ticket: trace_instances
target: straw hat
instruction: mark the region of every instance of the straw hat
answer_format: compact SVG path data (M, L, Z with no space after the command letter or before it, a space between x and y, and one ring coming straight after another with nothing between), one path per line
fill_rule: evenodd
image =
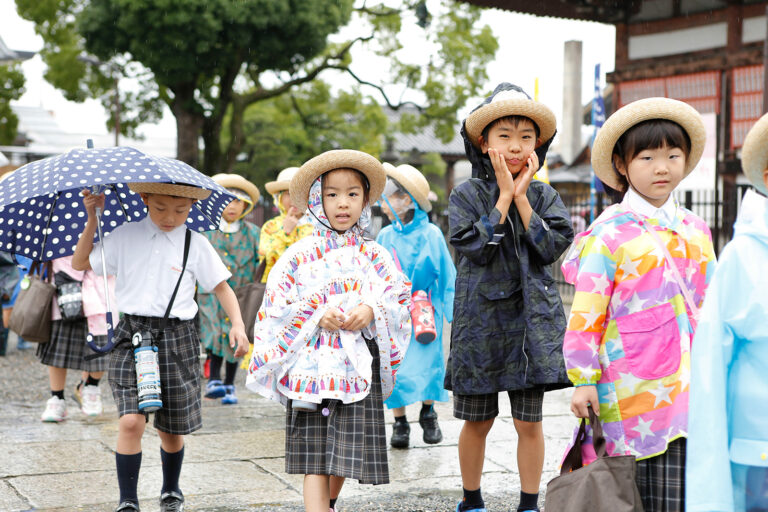
M479 138L485 128L495 120L509 116L523 116L532 119L537 125L541 133L536 143L536 148L553 137L556 130L556 119L554 114L545 104L532 100L522 89L516 88L498 91L490 101L471 112L465 121L466 132L472 144L476 147L480 147Z
M768 114L761 117L749 131L743 143L741 157L743 171L754 187L762 193L768 196L768 189L765 184L763 176L766 169L768 169Z
M157 182L133 182L128 184L129 189L136 193L155 194L189 198L201 200L207 199L210 195L212 191L195 186Z
M404 187L407 192L411 194L418 204L420 208L426 212L431 212L432 206L428 198L430 190L428 182L421 172L412 166L407 164L400 165L396 167L388 163L384 163L383 166L385 171L388 176L394 179Z
M303 164L296 173L290 183L289 189L293 205L302 211L306 210L310 188L316 179L328 171L343 168L355 169L363 173L367 178L370 185L369 204L375 203L381 195L386 183L386 174L380 162L372 156L364 152L353 150L331 150L314 157Z
M282 191L288 190L290 185L291 180L295 174L300 169L297 167L289 167L281 170L275 181L268 182L265 184L265 188L268 193L272 195L276 194Z
M687 160L684 176L688 175L697 165L702 155L706 139L706 131L700 114L691 106L683 102L667 98L656 97L638 100L623 107L610 116L598 132L592 148L591 163L595 173L602 182L617 190L621 190L622 185L614 169L612 158L613 151L617 141L628 129L644 121L656 119L663 119L672 121L680 125L687 133L691 142L691 150Z
M250 198L252 204L255 205L258 201L260 197L260 193L257 187L252 183L240 175L234 174L219 173L211 177L213 180L222 187L240 190L246 193Z

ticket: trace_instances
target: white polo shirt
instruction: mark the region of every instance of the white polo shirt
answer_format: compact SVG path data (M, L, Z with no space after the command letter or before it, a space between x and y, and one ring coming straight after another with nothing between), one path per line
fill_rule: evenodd
M648 218L654 218L660 221L660 224L667 227L671 225L675 218L677 208L677 204L672 194L669 197L665 203L660 207L656 207L651 204L631 187L629 187L625 195L623 202L625 207Z
M107 236L104 243L107 274L116 276L115 294L119 311L134 315L163 317L182 268L186 226L181 226L170 232L162 232L148 216L138 222L129 222L120 226ZM209 241L200 233L192 232L186 269L169 317L187 320L194 318L198 308L194 298L196 280L203 292L210 292L220 283L232 276ZM92 269L97 275L102 275L102 261L100 244L95 244L89 258Z

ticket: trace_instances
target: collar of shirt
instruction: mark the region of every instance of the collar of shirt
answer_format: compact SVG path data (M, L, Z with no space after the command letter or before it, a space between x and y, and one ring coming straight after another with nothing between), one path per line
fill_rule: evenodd
M184 242L185 232L187 228L186 225L182 225L169 232L164 231L157 227L157 225L147 215L141 222L149 237L151 239L157 236L165 236L175 246L183 248Z
M651 204L631 187L630 187L627 192L622 203L625 207L634 212L648 218L654 218L660 221L664 226L670 226L673 222L675 218L677 208L677 204L672 194L669 197L665 203L661 207L657 207Z
M235 233L239 230L240 226L240 220L236 220L231 223L227 222L222 216L220 223L219 230L224 233Z

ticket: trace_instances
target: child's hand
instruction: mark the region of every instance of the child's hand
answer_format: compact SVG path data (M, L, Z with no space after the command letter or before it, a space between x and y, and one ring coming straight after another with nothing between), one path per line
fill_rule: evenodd
M286 234L290 234L294 230L297 225L303 214L297 207L291 206L288 211L283 221L284 230Z
M588 408L591 407L597 416L599 416L599 402L597 388L595 385L584 385L576 388L572 396L571 405L570 409L577 418L588 418L589 416Z
M352 331L358 331L370 324L374 317L373 309L370 306L362 304L352 309L346 320L341 327L345 330Z
M95 218L95 209L99 208L103 211L105 202L105 198L104 194L100 194L96 195L92 194L90 190L84 189L80 192L83 197L83 203L86 209L89 218Z
M248 352L249 346L249 342L243 326L233 326L229 334L229 343L231 348L235 349L234 354L236 358L244 355Z
M341 329L346 319L345 315L337 308L329 308L323 316L318 322L318 325L322 328L331 331L336 331Z
M515 180L515 190L514 197L517 198L523 196L525 196L531 182L535 174L539 168L539 163L538 156L534 150L529 156L526 165L517 176Z
M505 197L511 201L515 195L515 181L507 166L505 159L495 148L488 148L488 154L495 172L496 180L500 190L500 198Z

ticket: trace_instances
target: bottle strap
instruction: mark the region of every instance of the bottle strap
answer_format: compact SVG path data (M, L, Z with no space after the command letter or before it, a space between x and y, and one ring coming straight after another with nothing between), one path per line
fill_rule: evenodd
M185 235L185 239L182 270L171 297L163 318L160 323L161 327L161 331L164 331L176 296L182 280L187 263L191 239L191 231L187 228Z

